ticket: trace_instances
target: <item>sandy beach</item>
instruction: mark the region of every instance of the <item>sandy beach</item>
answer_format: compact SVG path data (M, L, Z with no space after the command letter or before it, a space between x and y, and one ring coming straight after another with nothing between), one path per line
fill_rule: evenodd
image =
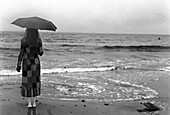
M147 100L142 100L123 102L116 102L112 104L106 103L98 103L86 102L85 100L79 101L65 101L61 100L47 99L37 98L37 107L35 108L28 108L27 105L27 99L22 97L20 94L20 84L9 83L7 84L0 84L0 91L1 89L0 96L0 115L151 115L149 114L156 115L169 115L170 113L170 92L169 94L170 88L169 86L170 78L161 78L159 80L146 85L154 89L159 93L159 97L156 99L151 99L146 101L154 101L158 103L156 104L160 104L157 102L166 103L164 106L166 108L155 112L150 113L146 112L138 112L137 109L143 109L145 106L139 103ZM43 88L42 92L48 89Z
M0 0L0 66L0 115L170 115L170 25L170 13L169 0L101 0L17 0ZM32 97L32 106L31 99L26 97Z

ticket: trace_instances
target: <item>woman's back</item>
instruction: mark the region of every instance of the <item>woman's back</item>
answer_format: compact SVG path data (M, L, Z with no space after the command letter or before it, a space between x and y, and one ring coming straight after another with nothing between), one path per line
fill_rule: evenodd
M27 38L23 38L21 41L22 47L24 51L24 54L27 55L27 59L29 57L34 57L34 58L38 57L38 53L39 55L40 53L39 49L42 47L42 43L41 39L37 38L39 39L35 39L35 43L34 44L30 44L29 40Z

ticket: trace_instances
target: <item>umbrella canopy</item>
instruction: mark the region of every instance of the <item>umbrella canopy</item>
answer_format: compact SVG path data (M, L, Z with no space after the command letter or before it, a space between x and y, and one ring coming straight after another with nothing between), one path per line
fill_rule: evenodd
M29 17L25 18L19 18L10 24L13 24L21 27L24 28L38 29L43 30L50 30L55 31L57 28L52 22L38 17Z

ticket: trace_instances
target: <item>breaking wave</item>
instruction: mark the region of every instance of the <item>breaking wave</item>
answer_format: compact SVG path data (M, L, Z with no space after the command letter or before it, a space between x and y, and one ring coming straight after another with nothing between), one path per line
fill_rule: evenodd
M78 100L81 99L85 99L88 101L102 101L106 102L123 101L134 100L141 99L145 99L154 98L158 96L158 93L154 90L148 87L145 87L141 85L132 84L128 82L124 82L119 80L109 79L108 80L105 85L98 84L82 83L71 84L67 83L66 84L60 83L50 82L43 84L45 88L46 87L51 88L55 90L56 91L50 92L49 96L48 94L43 95L44 97L48 96L47 97L57 98L63 100L70 100L74 99Z
M133 70L131 69L137 70L141 70L156 71L170 71L170 67L169 66L167 67L162 68L158 69L150 69L140 68L136 68L129 66L125 67L118 66L114 67L104 67L88 68L59 68L43 69L41 70L41 74L48 74L57 73L61 73L76 72L97 72L108 71L119 70L123 69L121 70ZM21 73L22 72L18 72L15 70L1 70L0 73L0 75L20 75Z
M166 46L152 45L146 45L132 46L110 46L106 45L98 48L96 49L103 49L115 51L115 52L124 51L139 52L169 52L170 50L170 46Z

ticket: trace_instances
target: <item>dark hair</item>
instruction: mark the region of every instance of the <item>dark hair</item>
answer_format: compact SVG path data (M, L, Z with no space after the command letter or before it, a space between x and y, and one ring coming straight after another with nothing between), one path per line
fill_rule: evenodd
M30 46L35 47L37 44L37 39L41 38L39 36L39 34L38 29L33 29L27 28L25 32L25 37L27 40Z

